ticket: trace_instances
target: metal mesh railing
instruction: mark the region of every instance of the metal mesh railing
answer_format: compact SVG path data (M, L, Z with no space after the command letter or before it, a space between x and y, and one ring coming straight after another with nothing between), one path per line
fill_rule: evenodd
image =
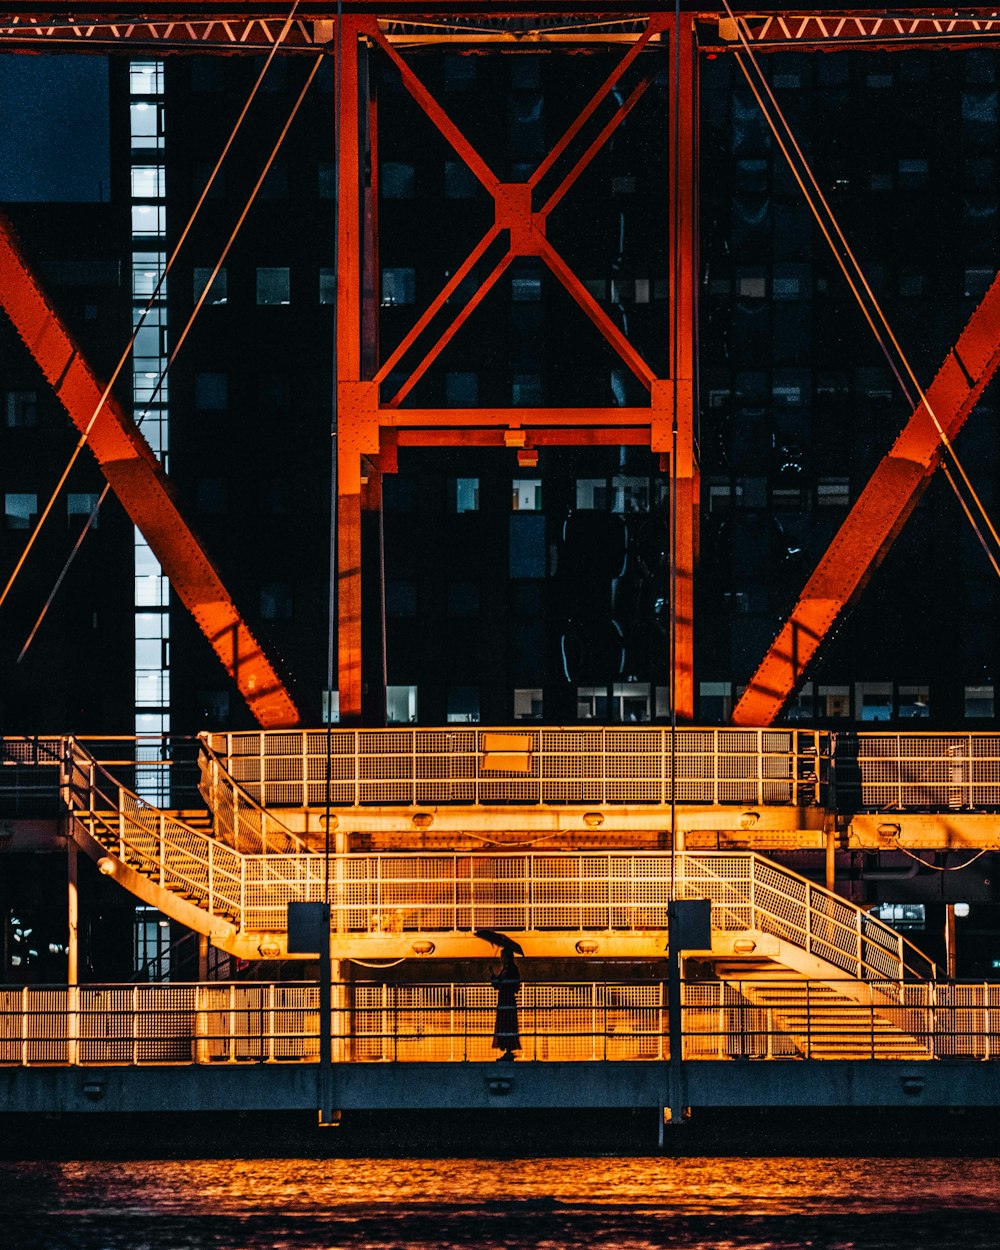
M842 807L882 810L940 810L1000 809L1000 733L886 733L837 734L835 753L835 802Z
M267 731L203 735L203 741L235 783L265 807L305 807L330 802L336 806L445 804L484 805L513 804L667 804L673 793L678 803L814 805L822 801L828 736L820 731L792 729L685 729L678 731L675 780L671 783L670 730L663 728L456 728L416 729Z
M0 1066L153 1066L187 1064L317 1062L320 1048L319 987L311 983L234 983L0 988ZM1000 1059L1000 984L870 984L860 997L856 981L684 981L681 991L682 1052L687 1060L859 1060ZM480 1062L495 1059L496 992L482 983L340 984L333 986L332 1056L336 1062ZM516 1004L521 1061L662 1061L668 1056L668 1013L663 983L528 982L523 983Z

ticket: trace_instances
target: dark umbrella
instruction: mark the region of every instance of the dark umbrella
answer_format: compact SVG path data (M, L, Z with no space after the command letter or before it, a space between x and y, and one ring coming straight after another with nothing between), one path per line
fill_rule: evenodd
M510 949L515 954L523 956L523 950L519 943L507 935L491 929L476 929L475 936L492 944L502 949Z

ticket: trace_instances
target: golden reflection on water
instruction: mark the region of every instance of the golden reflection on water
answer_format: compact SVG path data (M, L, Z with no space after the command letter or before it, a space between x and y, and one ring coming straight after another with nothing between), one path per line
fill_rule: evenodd
M1000 1168L995 1160L592 1157L508 1160L446 1159L282 1159L0 1164L0 1247L4 1250L807 1250L997 1250L1000 1245Z

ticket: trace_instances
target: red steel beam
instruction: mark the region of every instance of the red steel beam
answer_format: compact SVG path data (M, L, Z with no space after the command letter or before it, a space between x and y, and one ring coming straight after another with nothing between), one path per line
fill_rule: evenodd
M920 498L944 454L941 437L924 404L917 406L889 453L883 458L811 577L794 608L733 711L733 722L744 725L769 725L775 720L840 614L853 603L882 560ZM925 395L949 441L956 436L1000 364L1000 274L966 326Z
M77 428L85 432L99 406L100 410L90 429L88 444L112 489L156 556L181 601L187 607L239 689L258 722L265 727L293 726L300 722L299 712L280 678L239 613L205 551L188 526L174 500L166 476L135 424L111 395L101 406L103 388L42 290L24 258L6 219L0 214L0 303Z

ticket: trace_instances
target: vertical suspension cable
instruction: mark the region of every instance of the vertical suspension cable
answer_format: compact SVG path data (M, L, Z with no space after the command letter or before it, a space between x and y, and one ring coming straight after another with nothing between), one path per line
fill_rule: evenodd
M6 599L41 531L75 463L87 442L94 426L131 354L135 342L149 312L159 297L164 284L195 222L224 161L232 146L274 57L292 25L300 0L295 0L287 18L267 57L196 203L134 327L131 335L103 390L95 408L47 502L0 595L0 607ZM49 606L48 601L18 660L26 652L41 620ZM82 537L69 558L56 586L57 590L82 541ZM90 524L89 519L83 530L84 536Z
M334 288L332 347L331 453L328 579L327 665L326 678L326 750L324 806L324 861L323 892L324 904L330 906L330 870L332 803L332 730L336 637L338 561L337 557L339 493L338 470L338 411L340 263L339 240L340 218L340 178L342 63L342 0L337 0L335 39L334 196L333 248Z
M670 835L670 864L669 901L673 903L676 896L676 840L677 689L677 531L678 509L677 493L678 481L677 463L678 443L678 380L680 317L680 168L679 149L680 127L680 43L681 11L680 0L675 0L673 39L674 88L672 98L674 116L672 130L672 173L673 177L671 246L673 251L671 372L672 380L670 511L670 628L669 645L670 661L669 694L670 727L669 734Z

